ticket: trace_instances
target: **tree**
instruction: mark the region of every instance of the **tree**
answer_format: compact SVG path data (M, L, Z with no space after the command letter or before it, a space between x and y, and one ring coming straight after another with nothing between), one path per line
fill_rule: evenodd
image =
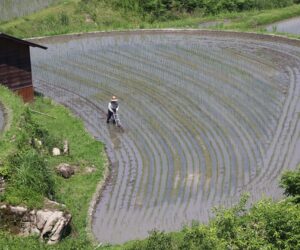
M300 203L300 165L296 171L288 171L284 173L282 177L280 182L280 186L285 189L284 193L288 196L292 196L293 197L295 202L298 203Z

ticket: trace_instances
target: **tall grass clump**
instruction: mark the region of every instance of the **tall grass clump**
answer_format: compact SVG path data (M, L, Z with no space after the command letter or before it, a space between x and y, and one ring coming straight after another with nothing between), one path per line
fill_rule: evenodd
M4 196L6 202L14 205L21 204L25 204L31 207L41 207L43 204L44 196L50 199L54 199L55 189L55 183L53 173L43 158L35 150L31 149L23 152L18 153L10 157L10 166L9 183L8 188Z
M244 196L239 204L229 209L220 208L216 210L216 216L206 225L201 224L186 228L180 232L174 233L154 232L145 240L133 242L127 245L126 250L150 249L163 250L168 250L203 249L207 250L226 249L299 249L300 239L300 212L299 205L292 203L287 200L276 202L269 200L262 200L256 203L248 210L245 205L246 198Z
M202 13L202 15L212 15L218 14L224 12L238 12L252 10L261 10L266 9L279 8L289 6L295 2L292 0L222 0L197 0L199 1L191 0L163 0L159 1L155 0L101 0L110 4L116 8L120 8L126 11L132 11L139 12L144 18L149 19L162 20L166 20L174 18L179 17L184 13L190 13L188 14L197 13ZM85 0L81 0L87 3L93 1Z
M53 146L58 144L58 140L54 139L49 140L49 133L46 129L42 128L31 119L30 109L26 108L21 116L19 127L19 131L11 139L16 146L13 152L9 154L5 160L7 172L6 173L8 187L1 200L15 205L18 204L25 204L31 207L42 207L44 196L50 199L54 199L55 189L54 171L53 173L45 159L46 155L49 155ZM35 142L39 141L43 142L42 146Z

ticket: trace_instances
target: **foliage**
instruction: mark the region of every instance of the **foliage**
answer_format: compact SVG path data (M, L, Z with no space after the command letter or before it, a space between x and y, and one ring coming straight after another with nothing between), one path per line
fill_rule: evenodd
M8 180L8 186L7 190L1 199L14 205L24 203L31 207L42 207L44 196L52 199L54 198L55 188L54 174L45 160L45 156L49 154L54 144L57 145L58 141L51 136L47 130L42 128L32 120L30 111L27 107L20 116L19 125L19 130L14 137L15 150L5 158L6 166L6 177ZM42 146L37 146L35 142L37 140L42 140Z
M121 8L127 11L129 10L141 13L144 17L149 16L156 19L168 19L171 17L176 17L178 13L182 13L187 12L187 13L200 12L206 15L217 14L223 12L237 12L258 9L258 10L276 8L285 7L293 4L293 0L266 0L262 1L256 0L121 0L104 0L105 2L110 3L117 8ZM88 3L91 1L85 0L82 2Z
M285 193L288 197L289 196L293 197L294 201L298 203L300 203L300 165L297 170L298 171L288 171L284 173L281 179L280 186L284 188L285 189Z
M174 249L172 239L170 235L163 232L157 231L158 230L154 230L150 232L150 235L148 239L144 241L139 241L137 242L133 245L128 248L128 249L133 250L138 250L142 249L147 250L155 250Z
M266 0L262 1L258 0L232 0L228 1L222 0L150 0L143 1L137 0L69 0L67 1L59 1L47 8L22 18L4 22L0 22L0 31L12 35L20 37L30 37L92 31L146 28L198 28L200 23L215 20L230 20L229 23L217 25L217 29L251 30L256 29L261 30L261 25L269 24L281 20L299 15L300 5L294 5L290 6L291 0ZM283 6L289 6L285 8L280 8Z
M5 88L0 85L0 99L11 112L11 126L0 139L0 162L5 162L7 169L7 188L5 194L1 199L12 204L23 204L35 208L43 206L44 197L55 198L55 200L66 205L66 209L72 214L72 233L57 246L46 246L35 237L24 238L12 235L0 230L0 249L93 249L93 245L86 232L88 207L96 186L103 177L104 164L105 160L103 145L92 138L86 131L81 120L75 117L65 108L45 98L36 98L35 102L26 107L22 104L21 100ZM54 174L54 169L60 162L66 162L77 166L76 175L67 180ZM70 156L52 157L48 149L63 139L68 139L70 147ZM85 173L84 168L87 166L93 166L98 170L91 174ZM31 141L33 137L40 139L43 143L42 148ZM32 112L32 109L41 113ZM44 113L51 116L39 114Z
M4 105L6 114L5 117L7 121L6 127L9 128L4 131L4 133L0 134L0 175L7 176L9 171L8 163L6 159L5 160L6 156L10 154L15 150L15 146L12 142L15 135L18 131L21 120L22 115L25 109L20 98L15 98L13 94L7 90L8 89L0 84L0 102ZM14 115L12 115L12 110L14 111Z
M34 149L30 149L25 151L18 151L17 155L10 156L10 178L7 191L5 193L6 198L7 196L6 202L12 203L16 205L22 203L26 203L32 206L37 205L33 203L33 197L36 197L41 205L43 204L43 198L47 197L53 200L55 192L55 183L53 174L51 170L41 155L39 155Z
M192 227L188 227L178 233L166 234L162 232L156 232L147 239L143 241L138 241L128 244L127 250L144 249L192 249L190 250L224 249L299 249L300 245L300 210L298 205L287 201L274 202L270 200L262 200L255 204L247 211L246 204L247 196L243 196L239 204L230 209L220 208L215 210L216 216L210 221L208 225L197 225Z

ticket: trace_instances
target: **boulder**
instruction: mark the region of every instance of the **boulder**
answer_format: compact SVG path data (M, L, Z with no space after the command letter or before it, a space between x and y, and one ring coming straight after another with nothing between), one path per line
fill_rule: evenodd
M38 212L37 210L36 217L36 225L39 230L42 230L48 219L52 214L52 212L48 210L39 210Z
M28 211L27 208L19 206L14 206L16 207L11 206L10 208L10 212L18 215L22 215L26 213Z
M48 238L47 244L54 244L58 242L61 238L64 232L64 230L68 225L71 219L71 215L69 214L65 214L61 211L57 211L52 214L52 215L48 220L41 234L42 239L43 238Z
M8 216L5 217L7 221L13 228L13 232L18 234L22 236L37 235L44 241L45 241L49 244L55 244L60 240L64 233L71 220L71 214L56 210L51 211L46 209L42 210L33 210L29 211L26 207L15 207L7 205L2 205L0 211L4 211L3 215L12 214L10 223Z
M75 174L75 167L72 166L66 163L63 163L59 164L56 168L57 173L64 177L65 178L69 178L73 175Z

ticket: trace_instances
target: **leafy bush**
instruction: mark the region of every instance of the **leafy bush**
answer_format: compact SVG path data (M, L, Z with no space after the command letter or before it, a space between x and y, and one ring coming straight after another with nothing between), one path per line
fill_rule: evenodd
M295 171L288 171L285 173L283 175L281 179L280 186L284 188L285 190L285 192L284 192L287 196L291 196L294 198L295 202L300 203L300 167L297 167L299 168Z
M101 0L114 6L116 8L123 9L126 11L133 11L138 12L145 17L150 17L161 20L165 19L169 19L177 16L177 13L182 13L186 12L188 13L199 12L199 10L203 13L207 15L213 14L217 14L223 12L236 12L254 9L259 9L257 10L276 8L285 7L293 4L295 2L292 0ZM90 4L94 0L82 0L83 3Z
M55 183L53 174L51 170L47 165L45 161L42 156L37 153L33 148L28 150L20 151L16 154L10 156L10 170L8 186L7 190L5 194L8 202L15 204L26 203L30 202L29 205L33 206L35 205L40 206L42 205L44 196L53 199L55 192Z
M300 245L300 212L299 205L288 201L274 202L270 200L263 200L255 204L247 211L246 206L247 196L243 196L239 204L230 209L220 208L215 210L216 217L211 220L208 225L197 225L190 228L186 228L179 233L167 234L155 231L149 238L143 241L138 241L129 247L128 250L145 249L178 249L182 250L191 249L191 250L238 249L299 249Z
M55 192L55 183L54 174L47 164L45 156L48 156L53 146L59 145L59 140L54 137L46 130L33 121L29 108L26 108L20 116L17 131L11 138L10 141L13 141L15 145L15 149L13 150L4 158L1 169L1 175L5 177L8 183L6 191L1 198L1 200L15 205L23 203L31 207L38 207L42 206L44 197L47 197L53 199ZM42 140L42 145L36 145L36 140Z

